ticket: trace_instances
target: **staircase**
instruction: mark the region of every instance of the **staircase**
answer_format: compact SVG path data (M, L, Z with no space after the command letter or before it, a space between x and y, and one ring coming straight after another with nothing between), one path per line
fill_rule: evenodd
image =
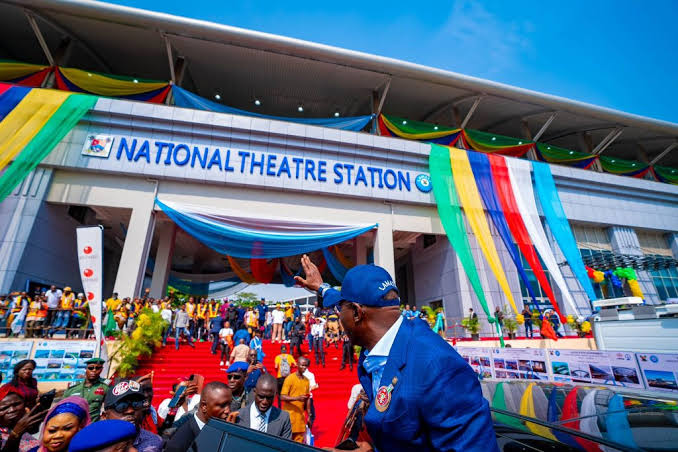
M339 370L341 362L341 348L336 349L332 346L326 348L326 368L316 366L313 354L308 353L308 343L303 343L302 350L311 361L309 369L315 376L319 388L313 392L316 419L312 430L316 440L315 445L319 447L333 446L347 413L347 404L353 384L358 383L356 366L350 371L348 367L344 371ZM210 351L212 344L207 342L197 343L194 349L183 343L177 352L172 338L168 338L168 345L155 351L152 357L144 361L136 373L140 375L154 371L154 396L153 405L157 407L160 402L169 396L172 385L180 379L185 379L192 374L199 374L204 376L206 382L217 380L227 382L225 368L219 365L219 354L213 356ZM274 359L280 352L280 344L272 344L269 340L263 342L263 349L266 356L263 363L269 372L275 373Z

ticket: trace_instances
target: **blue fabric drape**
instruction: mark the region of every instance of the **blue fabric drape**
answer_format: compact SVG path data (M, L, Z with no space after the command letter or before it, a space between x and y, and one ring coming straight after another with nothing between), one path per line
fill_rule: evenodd
M624 445L633 449L640 449L635 441L632 432L624 405L622 395L616 394L610 398L608 405L608 410L604 417L606 426L606 437L610 440Z
M557 398L558 389L554 387L551 391L548 401L547 418L547 422L559 423L560 421L559 408ZM554 428L550 430L556 438L563 443L568 445L576 449L581 449L581 448L572 436Z
M234 257L268 259L303 254L343 242L375 228L376 224L365 226L339 226L317 225L280 221L276 223L252 219L248 224L240 218L222 216L212 213L203 215L195 210L197 206L191 207L176 205L171 206L156 199L156 203L169 218L190 235L219 253ZM208 206L205 211L211 210Z
M279 269L281 277L283 284L287 287L293 287L296 283L294 277L301 274L301 268L296 275L292 275L285 266L285 265L282 259L279 260L280 264Z
M231 114L256 117L274 120L278 120L340 129L354 131L360 131L373 119L374 115L359 116L353 117L323 118L305 118L283 117L260 114L226 106L209 100L188 91L175 85L172 90L175 105L179 107L196 109Z
M496 187L493 180L490 163L488 158L485 154L478 152L467 152L468 156L478 189L480 193L486 208L498 232L508 251L511 258L533 301L533 305L541 312L532 285L529 280L524 267L518 250L515 244L505 218L498 198L496 192Z
M328 265L328 267L333 276L340 282L342 283L348 269L341 264L341 263L336 257L330 250L326 248L322 248L322 252Z
M551 231L559 247L578 281L591 301L596 300L597 298L587 272L569 223L560 200L550 168L549 164L538 162L532 162L534 177L534 185L545 217Z
M25 87L17 86L13 86L8 90L1 95L0 96L0 121L4 119L10 111L11 112L28 93L32 89Z

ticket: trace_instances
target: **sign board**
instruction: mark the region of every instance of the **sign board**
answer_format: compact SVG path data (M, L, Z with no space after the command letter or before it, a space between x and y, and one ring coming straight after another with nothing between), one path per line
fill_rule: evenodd
M628 352L552 349L548 351L554 381L589 383L613 386L622 386L632 388L644 388L634 353Z
M86 366L84 362L95 356L97 345L96 341L62 341L49 340L37 342L34 358L36 362L37 366L33 374L38 381L71 381L84 379Z
M457 351L481 378L493 378L492 367L492 348L486 347L458 347Z
M111 151L114 139L112 136L96 134L98 135L88 135L82 149L82 154L84 155L103 158L108 158Z
M648 390L653 390L674 392L678 392L678 354L637 353L636 355L642 374L646 386Z
M540 349L494 348L492 356L492 362L495 378L500 379L515 379L538 380L545 381L552 380L548 363L546 350Z
M97 343L100 343L102 336L102 295L103 273L103 230L98 226L92 226L90 227L80 227L76 228L78 255L80 273L83 287L89 307L89 311Z
M3 376L2 381L5 382L9 380L13 375L13 366L19 361L30 358L33 345L33 341L2 341L0 344L0 371Z

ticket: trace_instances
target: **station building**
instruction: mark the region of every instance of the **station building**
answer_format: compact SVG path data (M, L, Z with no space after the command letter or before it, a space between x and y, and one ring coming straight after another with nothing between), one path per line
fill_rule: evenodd
M218 213L247 222L300 222L342 225L378 225L372 230L337 246L340 252L354 263L373 262L388 269L400 287L403 303L444 307L449 325L459 321L471 306L484 317L464 271L443 230L433 193L416 182L429 174L430 143L380 135L376 120L381 114L546 143L563 148L678 168L677 125L401 61L232 27L103 3L33 0L0 3L0 52L4 58L152 79L162 79L206 98L244 110L289 117L289 121L176 107L170 99L164 104L103 97L0 205L0 294L39 285L80 286L74 228L98 223L104 227L104 295L136 296L149 287L153 296L162 296L173 279L207 288L206 296L227 296L247 284L222 284L237 277L228 259L178 227L155 202ZM585 169L551 163L551 170L566 214L585 262L646 262L636 269L646 303L659 304L678 298L678 187L668 183L607 173L596 167ZM506 298L480 252L475 235L467 234L485 293L492 306L505 306ZM297 118L371 115L375 120L359 132L294 122ZM490 229L514 297L520 304L530 298L494 228ZM591 303L549 234L560 268L580 312L590 314ZM85 153L93 138L109 140L106 158ZM287 256L286 265L296 271L299 256ZM540 301L548 303L535 279L533 286ZM248 271L249 262L238 258L240 268Z

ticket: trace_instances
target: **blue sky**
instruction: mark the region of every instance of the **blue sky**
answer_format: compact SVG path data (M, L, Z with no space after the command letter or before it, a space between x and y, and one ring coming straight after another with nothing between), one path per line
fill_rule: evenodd
M282 35L400 59L643 115L678 123L678 35L675 30L675 20L678 15L678 1L597 0L560 2L528 1L493 1L475 2L470 0L410 2L355 2L291 1L277 2L196 0L186 1L164 0L116 0L115 3Z

